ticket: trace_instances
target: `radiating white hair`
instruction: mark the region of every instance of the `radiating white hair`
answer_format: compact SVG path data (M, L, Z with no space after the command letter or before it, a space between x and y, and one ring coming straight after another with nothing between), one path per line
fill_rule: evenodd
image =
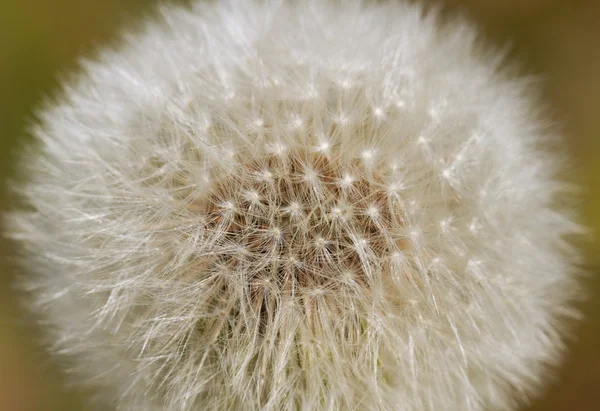
M442 24L435 15L401 2L228 0L195 2L191 8L165 7L147 26L124 38L122 45L84 63L81 75L64 86L64 96L44 108L34 133L38 144L23 155L23 174L28 182L15 187L26 206L8 215L8 233L23 249L24 282L35 298L34 309L43 320L51 346L82 385L97 387L102 401L123 410L511 410L539 388L546 366L560 360L565 320L576 315L571 302L577 295L577 254L565 238L579 231L569 207L557 203L567 186L557 178L564 159L544 148L556 140L541 121L526 81L503 76L498 56L477 46L476 33L463 21Z

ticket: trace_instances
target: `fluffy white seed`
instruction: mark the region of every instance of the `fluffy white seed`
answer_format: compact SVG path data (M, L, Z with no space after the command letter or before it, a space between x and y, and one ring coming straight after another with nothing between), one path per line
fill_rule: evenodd
M190 9L167 7L140 32L126 36L121 46L85 63L79 80L65 86L64 96L44 109L34 133L38 144L23 156L25 183L15 188L26 206L7 215L8 234L20 243L28 273L23 280L35 299L34 309L46 325L51 349L67 361L67 368L82 384L99 388L99 400L123 410L466 410L513 410L541 385L545 367L559 360L566 316L572 315L571 301L576 295L576 254L564 238L578 231L567 209L556 204L564 185L555 178L562 159L539 148L552 137L541 127L524 83L503 78L494 60L477 48L473 30L461 20L446 25L417 7L395 2L315 0L291 1L196 1Z

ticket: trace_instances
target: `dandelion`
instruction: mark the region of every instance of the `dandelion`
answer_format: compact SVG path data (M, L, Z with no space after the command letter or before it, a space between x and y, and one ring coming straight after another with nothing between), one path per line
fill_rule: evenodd
M571 302L577 295L576 253L565 238L579 231L568 208L557 201L567 187L557 177L563 159L542 148L550 139L523 81L507 79L495 59L477 45L475 31L464 21L445 22L416 6L399 2L226 0L218 2L197 1L189 8L165 6L143 30L124 37L122 45L84 63L79 78L66 85L62 96L42 110L33 145L22 157L23 184L14 186L24 206L7 214L8 235L21 245L25 284L46 330L49 346L79 383L97 390L100 403L124 410L513 410L541 387L546 367L560 360L566 319L575 315Z

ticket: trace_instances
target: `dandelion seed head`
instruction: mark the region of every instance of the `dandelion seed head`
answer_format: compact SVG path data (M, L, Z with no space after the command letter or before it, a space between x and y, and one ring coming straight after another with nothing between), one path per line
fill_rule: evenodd
M439 17L402 2L227 0L219 2L196 1L189 9L167 6L141 32L125 37L121 46L85 63L77 83L65 86L64 97L43 109L35 135L38 145L23 156L24 186L14 188L27 207L7 214L8 234L23 247L24 282L34 298L34 310L45 322L50 345L81 384L97 388L102 403L129 410L457 410L513 410L541 386L546 366L560 360L565 321L577 292L576 253L564 238L580 231L569 211L556 200L566 186L556 178L562 158L539 149L549 134L541 125L524 83L507 79L476 45L476 33L463 21L442 22Z

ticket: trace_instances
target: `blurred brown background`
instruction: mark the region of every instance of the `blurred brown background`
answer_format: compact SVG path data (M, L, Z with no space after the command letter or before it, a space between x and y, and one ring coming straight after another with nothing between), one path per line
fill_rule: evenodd
M526 72L539 75L542 80L544 98L551 110L552 117L562 123L574 159L575 175L587 193L583 212L585 221L598 233L600 225L600 0L447 0L442 2L451 10L464 10L479 23L489 40L500 46L510 46L511 58L518 62ZM91 53L95 48L113 40L121 27L126 26L152 7L153 0L0 0L0 181L11 172L11 151L20 138L34 108L42 96L52 94L57 84L57 77L75 68L77 56ZM72 411L85 409L78 395L64 388L62 378L45 354L36 347L36 331L28 327L18 306L17 296L11 289L12 274L6 262L11 253L8 245L0 242L0 411ZM588 286L592 298L583 308L588 318L579 328L574 342L556 383L548 387L545 395L527 411L600 410L600 253L595 245L587 245L590 275ZM2 187L0 194L0 209L8 202Z

